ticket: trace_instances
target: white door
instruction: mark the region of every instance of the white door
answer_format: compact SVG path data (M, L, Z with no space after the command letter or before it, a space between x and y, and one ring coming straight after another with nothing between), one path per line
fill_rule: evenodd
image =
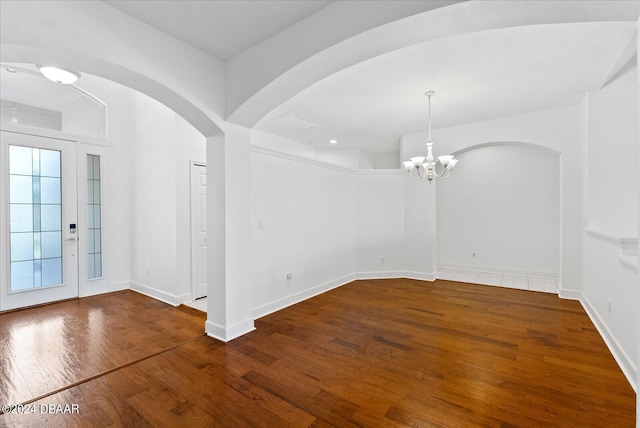
M191 167L191 235L192 249L191 253L192 265L192 280L193 300L207 296L207 225L206 166L192 162Z
M0 310L7 310L71 298L78 297L77 217L77 191L76 146L75 142L2 131L0 135L0 163L1 167L0 208L2 238L0 246Z

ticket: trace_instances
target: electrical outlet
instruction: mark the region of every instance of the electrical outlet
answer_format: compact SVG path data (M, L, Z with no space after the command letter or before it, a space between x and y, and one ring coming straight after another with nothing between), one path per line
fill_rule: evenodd
M385 263L385 257L381 257L380 259L380 263L383 264Z
M150 270L148 267L146 270L146 277L150 277Z
M606 302L608 302L608 313L612 313L612 303L610 299Z

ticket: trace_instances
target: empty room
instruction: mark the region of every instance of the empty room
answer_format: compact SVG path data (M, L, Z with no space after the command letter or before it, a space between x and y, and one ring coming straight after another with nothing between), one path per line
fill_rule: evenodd
M638 276L640 161L638 45L639 1L621 1L111 0L0 0L0 426L247 427L395 426L454 427L639 427L640 283Z

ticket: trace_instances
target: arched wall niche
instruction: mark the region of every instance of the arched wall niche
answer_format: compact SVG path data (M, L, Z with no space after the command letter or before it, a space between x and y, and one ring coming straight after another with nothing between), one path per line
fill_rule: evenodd
M478 271L489 273L559 278L562 228L561 219L561 191L560 152L538 144L514 141L495 141L476 144L460 149L453 153L460 161L459 166L448 179L439 181L437 192L437 259L439 267Z

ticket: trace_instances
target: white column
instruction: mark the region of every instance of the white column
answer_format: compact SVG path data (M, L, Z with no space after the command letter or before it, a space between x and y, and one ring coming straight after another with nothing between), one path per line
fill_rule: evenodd
M250 275L250 173L250 133L248 128L226 123L223 134L207 138L207 190L208 245L207 268L208 288L206 333L210 336L226 342L254 330Z

